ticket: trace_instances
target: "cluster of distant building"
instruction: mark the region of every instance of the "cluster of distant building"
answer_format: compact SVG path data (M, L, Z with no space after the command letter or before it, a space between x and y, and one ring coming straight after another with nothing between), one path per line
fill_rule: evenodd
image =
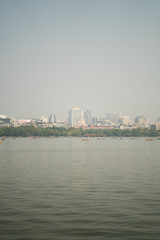
M151 129L160 130L160 118L157 119L157 122L153 123L153 122L149 124L147 118L143 116L136 116L134 123L129 116L124 116L112 113L106 113L106 116L103 118L92 117L92 114L90 110L83 111L83 110L78 107L73 107L73 108L69 110L69 114L68 121L69 125L74 127L93 128L109 128L107 129L114 128L124 129L143 128L148 128L150 127Z
M105 117L104 118L92 117L92 113L91 110L89 110L83 111L80 107L74 106L76 107L71 108L68 113L68 120L64 121L63 122L58 120L55 114L50 114L49 118L42 116L38 119L32 118L23 119L19 119L17 120L12 117L8 117L5 115L0 115L0 127L9 126L7 127L14 126L12 127L25 126L32 126L30 125L37 127L52 127L52 126L69 128L70 127L88 129L114 129L112 128L121 129L125 129L144 128L148 128L156 130L160 130L160 117L158 118L156 122L153 122L149 123L147 118L144 116L136 116L133 122L129 116L124 116L112 113L106 113Z

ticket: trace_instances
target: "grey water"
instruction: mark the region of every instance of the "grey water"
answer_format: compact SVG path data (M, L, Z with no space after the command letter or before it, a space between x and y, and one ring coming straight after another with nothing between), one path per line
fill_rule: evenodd
M91 139L91 141L83 141L79 138L40 138L36 139L22 138L15 139L9 138L0 145L0 239L5 240L48 240L52 239L59 240L75 240L90 239L128 240L133 239L156 240L160 240L160 141L147 141L143 138L138 138L134 140L127 138L120 139L108 138L104 140Z

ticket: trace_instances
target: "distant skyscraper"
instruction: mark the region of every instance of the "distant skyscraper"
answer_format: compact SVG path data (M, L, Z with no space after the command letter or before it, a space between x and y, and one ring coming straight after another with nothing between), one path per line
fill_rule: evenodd
M85 122L87 125L92 124L92 117L91 110L86 110L84 113L84 118Z
M92 123L95 125L97 125L98 119L97 117L93 117L92 119Z
M52 114L51 114L49 118L49 123L51 123L52 124L57 122L56 119L56 115Z
M83 118L83 111L78 107L77 106L73 107L70 111L69 109L69 116L68 120L70 125L73 126L80 126L85 124L85 122Z

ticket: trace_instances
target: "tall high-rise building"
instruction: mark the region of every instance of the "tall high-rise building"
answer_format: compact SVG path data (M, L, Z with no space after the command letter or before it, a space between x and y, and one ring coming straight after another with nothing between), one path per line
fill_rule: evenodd
M56 115L55 114L51 114L49 118L49 123L51 123L52 124L57 122L56 117Z
M91 110L86 110L84 113L84 118L85 122L87 125L92 124L92 115Z
M68 121L71 126L78 126L85 125L85 122L83 118L83 111L78 107L77 106L73 107L73 108L69 110L69 116Z
M97 117L93 117L92 120L92 124L97 125L98 121L98 118Z

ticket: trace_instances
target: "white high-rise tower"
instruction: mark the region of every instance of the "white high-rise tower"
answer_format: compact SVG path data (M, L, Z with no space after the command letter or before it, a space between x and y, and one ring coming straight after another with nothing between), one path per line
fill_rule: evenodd
M78 107L77 106L73 107L73 108L69 110L69 117L68 121L69 119L69 124L72 126L80 126L85 124L85 122L83 118L83 111Z

